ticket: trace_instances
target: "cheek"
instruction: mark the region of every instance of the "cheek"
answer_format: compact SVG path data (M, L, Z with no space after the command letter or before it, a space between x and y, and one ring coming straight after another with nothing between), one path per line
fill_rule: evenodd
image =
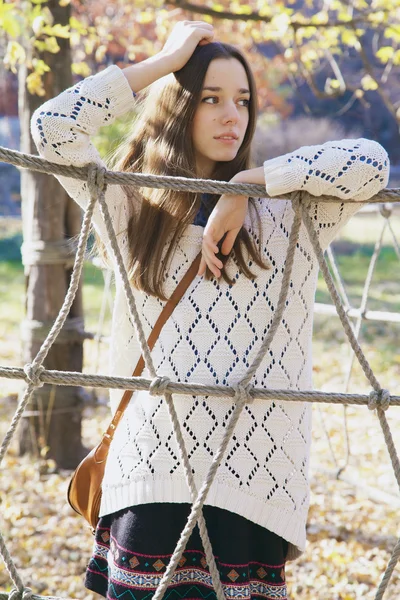
M195 120L196 126L198 131L200 131L215 119L215 115L213 117L211 111L203 110L199 110L195 116Z
M192 131L192 137L195 142L200 142L212 133L213 130L212 125L216 118L208 113L204 112L200 110L195 115L193 120Z

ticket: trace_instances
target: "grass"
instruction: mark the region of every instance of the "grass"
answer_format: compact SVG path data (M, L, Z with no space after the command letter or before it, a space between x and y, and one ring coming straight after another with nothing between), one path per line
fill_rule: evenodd
M2 332L17 328L23 318L24 310L24 288L25 278L22 264L18 261L13 260L11 261L0 262L0 303L7 318L1 321ZM91 263L86 262L83 269L85 322L88 329L92 331L97 324L98 316L100 311L104 284L104 279L101 271Z
M393 247L384 246L379 254L368 298L368 308L372 310L391 311L400 312L400 284L399 280L400 262ZM351 305L357 305L361 298L374 246L371 243L357 249L353 254L347 255L335 253L336 261L347 291ZM330 302L330 296L320 273L316 297L316 301L325 303Z
M3 260L0 254L0 303L2 316L7 314L7 318L0 318L0 364L7 366L22 366L20 333L19 328L24 317L25 293L25 278L23 266L20 260ZM85 330L94 333L98 332L98 324L102 301L104 285L104 279L102 271L89 262L85 262L83 270L83 295ZM84 340L84 372L98 372L106 365L107 357L107 346L103 343L98 344L93 340ZM15 380L2 380L0 397L17 393L21 390L23 383ZM8 256L13 254L20 234L16 234L8 239L8 245L4 239L0 241L0 249L6 248ZM110 335L111 313L108 305L106 311L106 319L101 333L106 336Z

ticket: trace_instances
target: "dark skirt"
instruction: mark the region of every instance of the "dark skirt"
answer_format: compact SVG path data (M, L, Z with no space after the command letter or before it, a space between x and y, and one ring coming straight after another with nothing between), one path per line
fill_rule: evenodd
M96 529L92 556L88 565L84 584L86 588L111 600L123 598L137 600L150 599L154 594L170 560L191 511L191 505L187 503L153 503L126 508L101 518ZM237 598L248 600L255 598L287 600L285 579L285 558L288 546L288 541L239 515L216 507L204 505L203 512L216 563L226 598ZM216 598L197 523L171 581L164 595L164 600L201 599L214 600Z

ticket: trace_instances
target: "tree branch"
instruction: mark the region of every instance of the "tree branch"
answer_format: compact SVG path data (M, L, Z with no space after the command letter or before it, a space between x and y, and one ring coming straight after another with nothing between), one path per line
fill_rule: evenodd
M184 0L170 0L166 3L177 8L191 12L210 16L214 18L233 20L263 22L270 23L273 17L269 16L263 16L256 12L252 12L248 14L240 13L235 13L228 11L218 11L207 6L191 3ZM369 12L360 12L360 16L355 17L350 20L334 20L323 23L314 23L311 21L297 22L299 21L291 21L290 26L295 32L299 29L313 27L317 29L321 29L333 27L342 27L357 26L368 21ZM384 12L389 13L389 11Z
M398 124L400 121L400 115L398 115L394 106L385 90L380 86L375 76L371 62L369 60L364 48L358 35L355 28L353 28L355 36L356 36L360 44L360 48L359 52L366 72L377 85L377 92L382 99L385 105Z
M315 96L319 99L334 99L342 96L346 90L346 86L344 82L340 85L339 89L328 92L323 92L318 88L312 73L307 70L303 63L301 53L297 39L297 33L295 30L293 40L293 45L297 56L297 60L300 70L300 71L308 85L309 85Z

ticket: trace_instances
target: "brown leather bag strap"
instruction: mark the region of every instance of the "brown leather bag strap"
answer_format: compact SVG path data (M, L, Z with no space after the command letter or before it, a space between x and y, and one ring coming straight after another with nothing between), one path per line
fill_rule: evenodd
M201 256L201 250L194 260L182 279L179 283L160 314L148 339L148 345L151 351L155 344L164 325L173 312L173 311L193 280L197 273L199 268ZM103 436L103 442L110 443L113 437L116 428L133 394L133 390L125 390L119 405L109 426ZM140 375L144 369L145 363L142 355L141 355L132 376L136 377Z

